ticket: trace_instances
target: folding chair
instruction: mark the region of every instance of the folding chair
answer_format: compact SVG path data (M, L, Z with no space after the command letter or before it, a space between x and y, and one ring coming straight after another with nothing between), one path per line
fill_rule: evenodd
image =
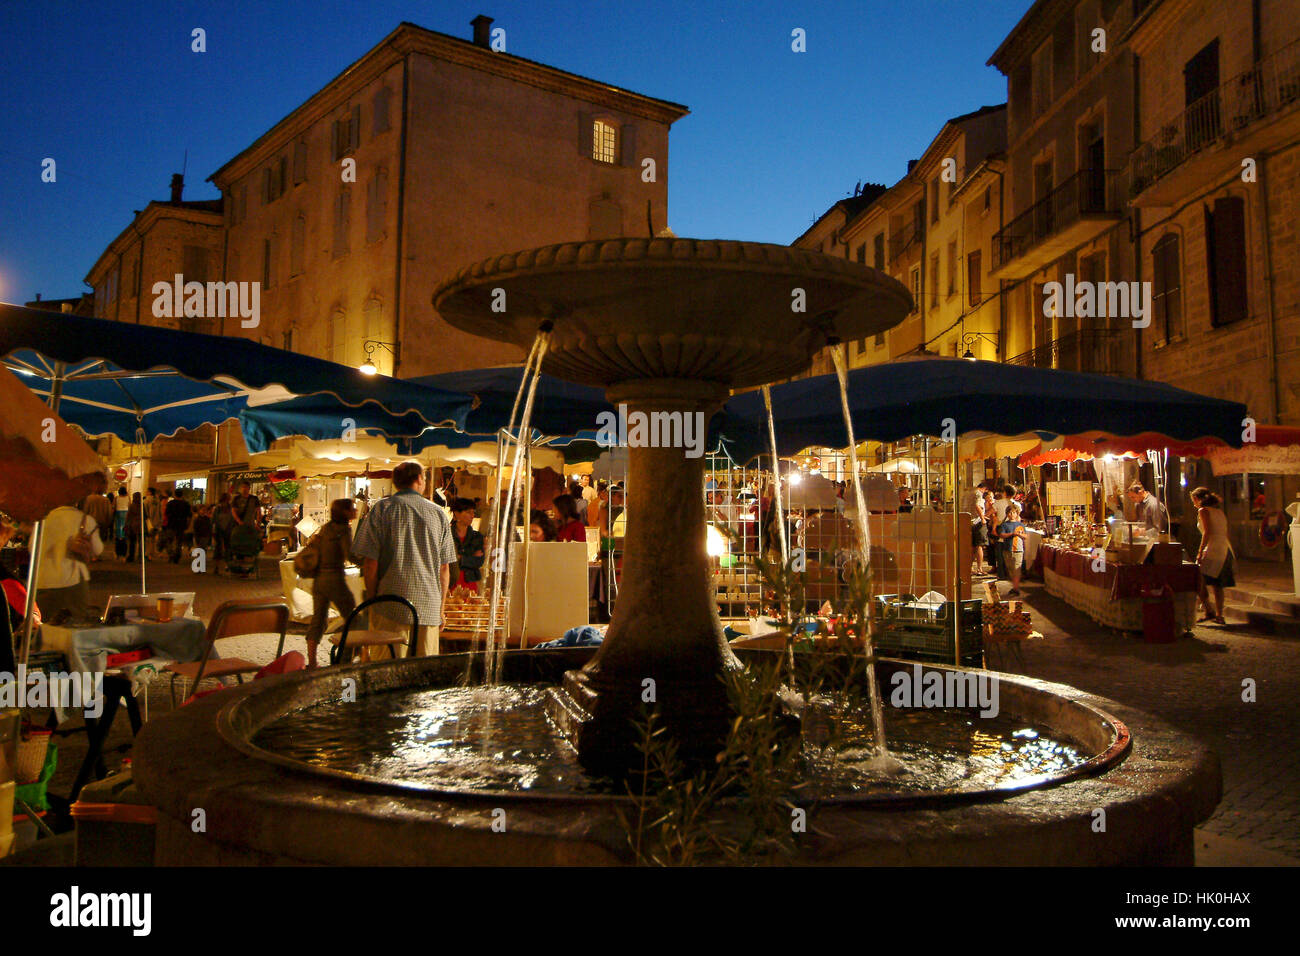
M417 612L410 602L396 595L380 595L362 602L348 616L341 629L328 636L333 645L330 652L330 665L348 663L350 652L369 647L387 646L392 657L397 659L397 647L405 641L399 632L373 629L351 632L352 624L361 611L374 605L387 602L403 605L410 613L412 623L406 656L415 656L418 645L419 629Z
M205 677L220 678L233 675L242 684L244 674L253 674L261 670L261 665L239 658L211 658L216 640L249 634L278 633L279 637L276 658L282 656L290 610L284 603L268 602L254 599L226 601L215 610L205 636L205 649L203 657L199 662L173 662L163 669L172 674L171 691L172 706L176 707L176 684L178 677L192 681L191 693L198 688L199 682Z

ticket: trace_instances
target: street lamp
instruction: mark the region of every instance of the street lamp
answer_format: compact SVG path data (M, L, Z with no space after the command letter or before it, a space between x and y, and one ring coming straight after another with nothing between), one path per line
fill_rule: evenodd
M396 363L398 345L394 343L372 340L367 340L362 344L366 354L366 360L359 366L359 370L363 375L377 375L377 368L373 360L374 353L381 349L386 350L393 354Z
M993 346L996 354L998 343L997 335L978 332L969 332L962 335L962 344L964 348L962 358L971 361L975 361L976 357L971 349L977 344L980 339L984 339L990 342Z

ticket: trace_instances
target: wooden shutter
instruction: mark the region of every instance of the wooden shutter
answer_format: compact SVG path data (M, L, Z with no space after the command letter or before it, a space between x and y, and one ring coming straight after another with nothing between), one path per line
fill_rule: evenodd
M1244 200L1236 197L1225 197L1216 200L1212 211L1207 207L1205 211L1206 221L1207 260L1210 282L1211 319L1214 326L1227 325L1245 318L1247 314L1247 286L1245 244Z
M579 127L578 149L580 154L588 158L593 158L593 117L591 113L582 112L578 113Z
M295 185L299 184L305 181L307 177L307 146L305 140L300 139L294 144L293 163L293 181Z
M349 147L354 150L358 147L359 143L360 119L360 104L353 106L351 116L351 120L349 128Z
M636 166L638 162L636 154L636 126L632 124L624 124L621 128L620 136L621 142L621 165L628 167Z
M340 129L341 121L335 120L332 125L331 138L332 159L337 161L341 156L341 142Z

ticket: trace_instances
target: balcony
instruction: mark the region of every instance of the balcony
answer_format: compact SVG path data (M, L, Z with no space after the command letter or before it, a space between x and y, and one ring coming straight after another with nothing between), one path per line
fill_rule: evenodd
M996 233L992 245L992 276L998 279L1020 279L1045 267L1070 250L1089 241L1108 229L1122 218L1120 174L1114 170L1086 169L1074 174Z
M1103 328L1078 330L1008 359L1006 364L1102 374L1135 375L1137 338L1132 329L1115 329Z
M1240 170L1242 159L1294 140L1300 131L1300 43L1295 41L1192 104L1131 153L1128 166L1131 201L1137 206L1170 206L1207 184Z
M899 231L891 235L889 239L889 265L892 266L908 252L914 249L919 250L924 233L923 229L918 228L916 221L908 221Z

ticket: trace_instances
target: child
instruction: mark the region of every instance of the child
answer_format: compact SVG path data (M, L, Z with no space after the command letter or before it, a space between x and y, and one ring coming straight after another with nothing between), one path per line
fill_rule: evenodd
M1025 526L1020 519L1020 506L1012 500L1008 502L1004 521L996 527L997 536L1002 545L1005 564L1011 584L1008 596L1019 596L1019 586L1024 562Z

